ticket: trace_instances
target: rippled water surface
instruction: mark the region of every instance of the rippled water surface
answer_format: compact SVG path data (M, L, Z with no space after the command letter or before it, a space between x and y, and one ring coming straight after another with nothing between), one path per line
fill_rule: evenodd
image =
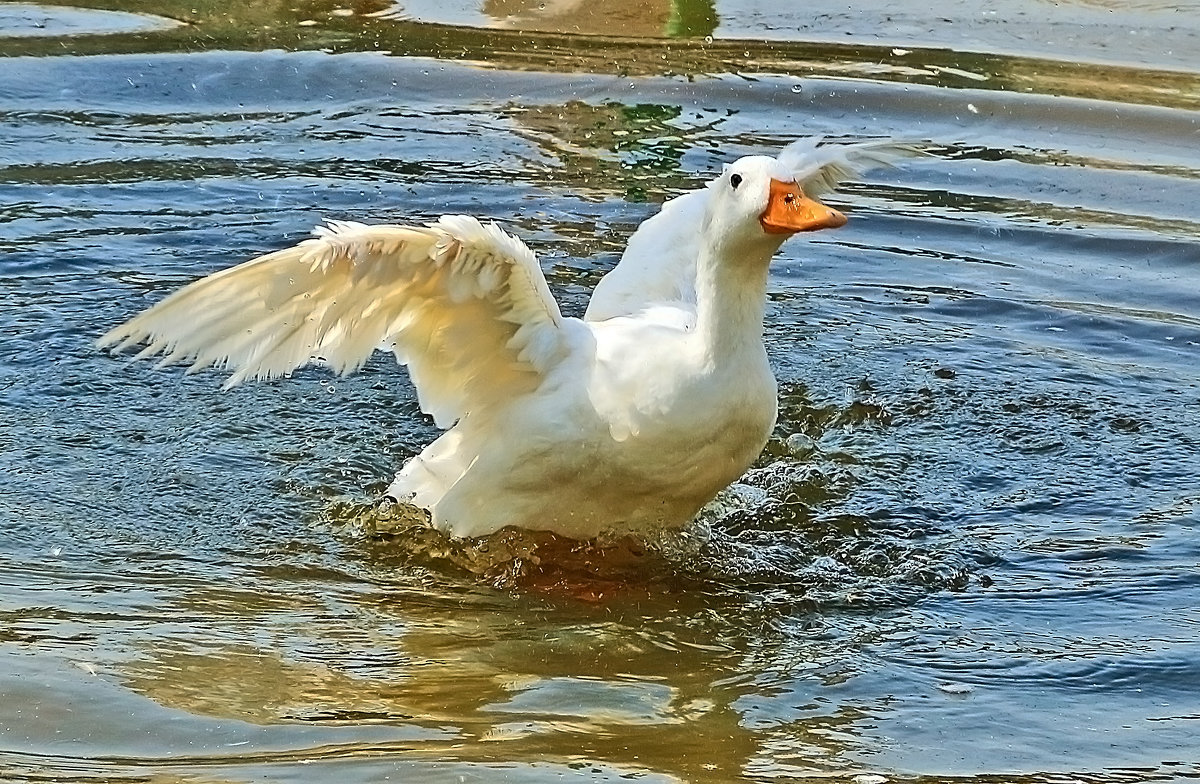
M1200 10L1192 1L847 3L817 8L752 0L375 2L234 3L100 0L83 7L0 3L0 733L0 779L42 781L737 781L1140 781L1200 778ZM579 551L514 535L466 546L398 526L371 505L401 463L436 435L400 369L382 357L348 380L307 369L290 380L220 392L218 375L185 376L96 352L97 335L190 279L297 240L324 217L413 222L456 211L496 218L535 248L564 311L581 313L589 291L658 202L702 182L724 163L809 133L841 140L898 137L926 143L933 153L844 188L830 200L852 218L844 229L790 242L772 268L767 342L782 390L781 422L761 462L684 537Z

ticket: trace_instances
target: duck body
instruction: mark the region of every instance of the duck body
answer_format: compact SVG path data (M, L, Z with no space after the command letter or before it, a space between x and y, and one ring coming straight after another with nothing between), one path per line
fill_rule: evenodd
M547 378L538 395L519 398L485 418L468 415L405 466L386 494L429 510L435 525L455 520L454 534L475 537L509 526L550 531L573 538L590 538L605 530L638 532L687 524L704 504L744 472L759 454L776 422L776 384L762 346L725 364L711 361L694 329L625 317L595 323L567 320L578 341L570 357Z
M684 526L718 492L742 475L759 455L776 421L777 387L761 336L769 260L786 236L755 232L748 242L720 242L710 194L701 190L675 198L634 233L619 264L597 289L582 320L563 319L570 347L534 395L513 399L491 419L473 423L469 416L402 469L387 494L430 511L435 526L454 519L456 535L481 536L507 526L549 531L573 538L591 538L604 531L636 532ZM446 455L443 473L428 470L434 456ZM752 162L773 171L774 158Z
M619 264L598 285L584 319L562 317L532 253L515 237L465 216L447 216L425 227L332 223L315 238L196 281L101 338L100 345L126 346L146 341L142 355L163 354L162 363L191 362L192 371L215 365L234 371L226 386L248 379L272 379L314 361L346 374L358 368L377 347L392 351L410 370L420 405L447 431L401 468L387 494L428 511L432 524L454 536L483 536L510 525L581 538L686 525L703 505L744 472L758 456L775 424L777 389L762 338L768 263L787 236L843 224L846 218L806 196L800 183L817 190L838 168L895 154L895 144L819 147L807 140L776 158L755 155L733 163L706 188L672 199L634 234Z

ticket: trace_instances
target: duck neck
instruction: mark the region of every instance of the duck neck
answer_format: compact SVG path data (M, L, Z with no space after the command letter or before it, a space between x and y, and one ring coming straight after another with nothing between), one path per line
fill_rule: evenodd
M719 241L715 243L702 243L703 249L697 263L696 293L697 301L697 334L710 361L718 362L732 357L745 356L749 347L762 348L763 323L769 262L779 244L769 242L733 247Z

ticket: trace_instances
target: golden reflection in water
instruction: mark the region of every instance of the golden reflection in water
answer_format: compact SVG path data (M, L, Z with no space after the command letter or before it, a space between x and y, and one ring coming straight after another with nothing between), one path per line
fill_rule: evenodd
M787 774L825 774L852 769L843 744L864 714L855 708L827 706L806 720L763 729L746 720L744 704L763 688L745 675L746 651L731 642L713 641L703 628L689 629L688 616L703 611L692 599L599 607L562 603L513 607L493 597L460 600L377 590L363 592L326 622L310 612L308 626L291 623L292 615L268 613L196 594L187 602L188 608L219 607L194 623L191 640L157 641L125 668L123 679L129 688L163 705L197 715L267 725L285 723L332 727L384 725L436 731L431 740L407 741L393 753L435 761L512 762L516 760L582 760L636 772L664 772L693 781L733 779L756 767L787 759Z
M647 0L643 2L630 2L626 0L502 0L483 0L482 10L502 27L525 30L574 34L640 37L703 37L713 33L718 23L718 17L712 0Z

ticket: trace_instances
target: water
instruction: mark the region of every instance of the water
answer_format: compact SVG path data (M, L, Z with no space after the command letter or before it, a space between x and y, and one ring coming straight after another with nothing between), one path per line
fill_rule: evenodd
M847 5L813 15L750 0L648 4L413 3L387 18L366 18L385 4L232 7L168 3L111 3L96 11L4 4L0 11L0 238L0 779L41 781L546 781L569 777L658 781L1158 781L1200 777L1200 249L1200 8L1185 2ZM219 376L188 377L95 352L95 336L193 278L298 239L324 217L411 221L462 211L499 219L536 248L564 311L576 314L633 229L663 198L701 183L724 162L813 132L844 140L891 136L927 142L933 154L844 189L830 200L852 218L847 228L788 243L772 269L767 343L782 385L781 423L758 467L686 537L550 557L519 536L469 548L391 529L370 504L400 464L436 435L400 370L382 356L349 380L305 370L289 381L218 392Z

